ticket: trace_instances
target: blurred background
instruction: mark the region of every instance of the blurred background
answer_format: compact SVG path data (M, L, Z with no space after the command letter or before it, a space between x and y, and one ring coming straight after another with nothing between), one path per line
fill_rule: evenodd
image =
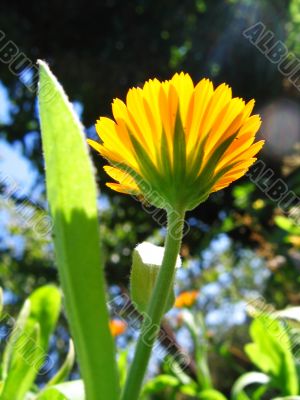
M273 40L283 42L294 56L300 58L300 0L262 0L201 0L171 1L149 0L123 1L119 0L85 1L11 1L1 0L0 29L4 34L0 47L10 40L34 63L39 58L46 60L68 94L85 127L87 137L96 138L94 123L100 115L111 116L111 102L114 97L125 98L128 88L141 84L149 78L168 79L177 71L189 72L195 82L208 76L216 85L225 81L232 86L234 95L248 100L256 98L256 112L262 114L263 122L259 137L267 140L261 157L274 174L273 179L282 178L290 190L300 197L300 91L278 69L278 65L272 62L242 34L246 29L261 21L274 35ZM278 309L291 305L300 305L300 229L289 216L246 176L227 189L212 195L206 203L187 215L190 232L183 239L182 253L184 264L178 274L176 292L195 289L200 291L195 307L203 312L210 335L213 378L219 388L225 392L240 372L250 367L242 348L248 337L247 318L245 307L250 298L261 295ZM41 284L58 281L50 234L42 234L31 221L46 211L43 161L35 92L24 85L24 80L12 73L7 63L0 62L0 218L0 284L4 289L7 309L13 315L30 292ZM165 231L131 196L119 195L105 187L106 177L102 169L103 160L92 151L101 193L99 197L99 215L106 260L106 273L111 297L127 292L132 250L137 243L147 240L159 245L163 243ZM59 361L66 352L68 333L66 319L62 316L52 343L51 352L53 359ZM117 341L120 348L126 348L137 333L129 329ZM178 345L189 348L189 337L184 329L176 328ZM151 372L159 371L160 363L154 357ZM26 74L27 81L35 77ZM222 379L225 369L227 380ZM177 318L176 309L171 316Z

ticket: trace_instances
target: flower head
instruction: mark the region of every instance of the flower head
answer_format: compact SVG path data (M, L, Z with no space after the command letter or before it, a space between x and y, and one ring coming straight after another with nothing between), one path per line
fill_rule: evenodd
M96 123L96 129L102 143L89 140L90 145L96 149L111 164L103 168L115 182L106 185L119 192L142 196L150 203L162 208L190 210L208 198L210 193L224 188L237 179L243 176L256 159L255 156L263 145L263 141L253 143L261 122L259 115L251 115L254 105L254 99L246 103L240 98L233 98L231 88L224 83L214 89L212 82L204 78L195 86L188 74L176 73L171 80L161 82L156 79L147 81L142 88L133 88L128 91L126 103L116 98L112 105L114 120L102 116Z
M190 307L195 303L197 298L199 294L199 291L195 290L190 290L192 291L185 291L179 294L176 298L175 303L175 307L180 308L186 307Z
M112 336L114 337L118 336L122 334L126 331L127 327L127 325L124 321L117 319L113 319L109 321L109 326Z

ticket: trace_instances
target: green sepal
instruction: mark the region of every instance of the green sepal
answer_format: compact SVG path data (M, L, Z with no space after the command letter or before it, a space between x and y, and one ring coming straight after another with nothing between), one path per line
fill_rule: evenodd
M237 134L235 133L228 138L223 141L214 151L212 155L210 156L208 161L196 181L201 181L206 182L210 180L212 178L217 165L221 158L232 143L236 137Z
M187 210L191 210L203 202L208 198L211 191L215 183L227 172L231 169L233 165L227 166L214 175L218 163L225 152L235 139L237 134L233 134L222 142L214 151L207 162L200 174L194 181L190 186L189 194L188 198L189 202L187 206Z
M166 208L166 196L161 195L164 191L160 189L165 187L163 181L159 172L149 157L147 153L143 147L136 138L132 135L130 135L131 140L136 153L137 158L141 172L144 178L142 178L142 182L135 182L140 188L142 184L148 186L148 191L142 190L142 194L149 203L159 208Z
M163 171L167 181L171 181L172 177L172 165L169 148L167 140L167 138L165 130L163 129L161 137L161 145L159 163L159 168Z
M195 151L195 154L191 161L189 159L189 164L188 169L189 171L187 175L189 179L193 179L193 177L197 176L199 171L201 170L202 165L204 157L204 151L205 145L207 141L208 136L206 136L197 147Z
M184 128L183 128L179 110L178 109L176 116L175 129L174 133L173 146L173 153L174 175L174 182L175 186L179 185L184 183L186 172L186 144ZM176 194L178 191L177 186L176 189Z

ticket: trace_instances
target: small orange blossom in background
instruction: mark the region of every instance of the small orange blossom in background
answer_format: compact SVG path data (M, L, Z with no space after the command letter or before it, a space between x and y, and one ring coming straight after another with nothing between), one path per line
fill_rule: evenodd
M190 290L192 291L184 291L177 296L175 302L175 307L180 308L186 307L190 307L195 304L196 301L199 294L199 291L195 290Z
M118 336L122 334L127 330L127 323L119 319L112 319L111 321L110 319L109 325L112 336L114 337Z

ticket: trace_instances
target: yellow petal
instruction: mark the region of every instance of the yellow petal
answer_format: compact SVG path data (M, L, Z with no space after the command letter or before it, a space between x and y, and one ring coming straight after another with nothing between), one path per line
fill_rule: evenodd
M202 79L195 88L193 96L193 103L189 105L192 109L188 115L189 120L187 122L187 154L189 155L196 145L202 139L202 135L203 131L201 128L206 111L208 105L213 94L213 86L211 82L207 79Z
M217 191L222 189L228 186L234 181L238 179L244 175L248 170L251 165L256 161L256 158L250 158L249 160L243 161L239 163L229 171L214 185L213 190L213 191Z
M194 87L193 81L189 75L182 72L180 74L176 73L172 78L171 80L171 84L175 87L179 100L180 113L183 126L185 127L187 114L189 105L190 104L190 100L193 93Z
M117 168L110 166L104 166L104 169L107 174L112 178L118 182L119 183L107 183L107 186L118 192L135 194L139 193L139 189L135 183L133 178L127 173Z
M203 123L201 127L202 135L207 135L210 131L215 121L222 110L228 104L232 97L231 89L225 84L220 84L216 89L211 97L203 119Z
M137 138L146 150L150 154L153 161L156 160L155 134L152 127L145 109L145 104L142 89L138 88L133 88L129 90L127 95L126 102L128 110L129 119L133 128L132 132Z

